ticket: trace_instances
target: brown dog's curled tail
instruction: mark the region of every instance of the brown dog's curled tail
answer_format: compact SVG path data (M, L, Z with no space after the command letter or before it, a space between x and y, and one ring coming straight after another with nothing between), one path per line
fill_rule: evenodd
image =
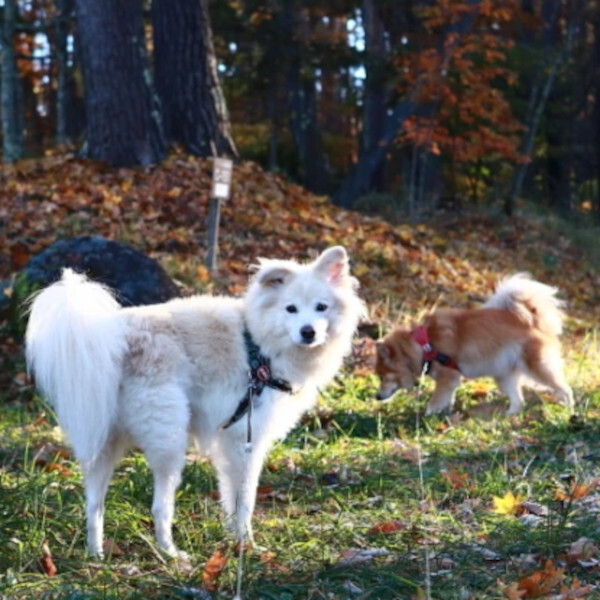
M518 273L502 280L498 285L493 295L485 302L484 307L508 310L519 316L525 323L543 332L553 335L560 335L562 331L564 315L563 308L564 302L557 297L558 288L533 280L527 273Z

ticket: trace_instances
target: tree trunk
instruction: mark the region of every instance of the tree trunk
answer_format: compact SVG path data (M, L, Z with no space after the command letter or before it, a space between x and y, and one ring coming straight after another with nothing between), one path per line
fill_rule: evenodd
M19 126L21 120L18 109L19 105L18 100L18 72L13 44L15 28L16 12L15 0L4 0L4 18L0 41L2 51L1 62L2 69L1 80L1 98L3 145L3 163L12 163L21 158L23 151L23 143L22 130Z
M106 161L115 166L149 165L161 161L166 154L157 101L152 93L150 73L145 50L141 0L76 0L76 7L85 92L86 129L86 140L83 154L89 158Z
M594 85L595 93L595 102L593 112L593 125L594 129L595 169L596 188L594 202L594 210L596 223L600 223L600 74L596 73ZM594 41L591 65L598 65L600 60L600 15L597 15L594 25Z
M351 208L356 199L370 190L374 175L381 167L388 151L405 121L416 112L416 104L409 99L402 101L394 107L393 111L386 117L384 130L378 145L362 153L356 166L333 197L334 204L346 208Z
M386 111L382 133L377 145L361 152L357 163L333 197L333 201L336 205L347 208L351 208L358 197L372 189L375 175L384 164L388 152L393 142L407 119L419 111L431 112L432 106L418 106L414 100L417 96L421 83L418 77L414 87L404 99L400 100L392 110ZM476 16L476 10L466 12L458 21L448 26L444 42L440 44L439 52L444 52L440 76L444 78L454 48L458 43L460 37L472 29L475 24ZM478 0L470 0L466 3L474 7L478 4ZM447 44L452 36L455 40Z
M562 102L569 92L560 83L551 95L548 104L547 124L544 130L547 148L545 165L548 188L548 203L552 209L557 211L563 215L567 215L571 209L571 186L570 177L572 166L572 144L571 125L575 117L572 110Z
M530 114L527 119L527 129L521 144L521 154L525 157L525 161L519 163L515 168L508 193L504 205L504 212L508 217L513 215L516 202L521 192L527 169L533 153L535 139L545 107L555 82L558 73L570 55L573 44L573 39L579 24L579 9L575 4L572 8L572 14L568 24L564 46L555 50L555 55L552 63L548 65L547 73L543 73L540 77L545 77L543 85L539 84L539 91L532 100ZM554 19L560 19L560 0L555 0ZM556 23L548 23L545 28L544 35L547 44L549 35L548 28L553 28ZM545 5L546 9L550 6L548 2ZM538 89L535 85L534 90Z
M385 44L385 30L378 9L376 0L363 0L362 9L365 37L366 60L367 64L366 69L367 75L365 83L365 88L361 147L364 152L369 152L379 144L384 132L385 115L388 97L388 93L385 75L387 55ZM380 190L383 184L382 177L384 163L373 173L370 187Z
M269 126L269 135L268 158L267 167L269 171L275 172L278 167L278 146L279 122L278 99L278 83L276 74L272 74L269 83L269 89L266 100L267 106L267 114Z
M168 141L181 144L188 152L198 156L238 156L230 131L229 117L217 73L217 63L213 45L207 0L152 0L152 19L154 31L154 50L155 84L161 104L165 134Z
M69 68L67 62L67 37L69 29L68 24L73 12L73 0L55 0L57 11L56 40L55 39L57 71L56 116L56 144L63 145L69 141L69 129L68 125L69 115L69 108L71 104L69 81Z
M308 17L303 8L298 8L285 0L282 15L284 38L289 41L283 51L285 62L287 66L285 77L286 98L289 116L290 127L298 156L299 166L299 179L306 188L317 193L327 193L329 185L329 171L318 119L318 103L315 78L311 68L304 60L303 46L310 36Z

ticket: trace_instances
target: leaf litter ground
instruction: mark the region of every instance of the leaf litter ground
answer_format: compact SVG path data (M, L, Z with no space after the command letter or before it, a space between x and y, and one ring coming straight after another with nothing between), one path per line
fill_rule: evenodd
M24 163L0 171L1 279L9 281L30 257L59 237L94 233L128 242L159 260L170 274L190 290L237 294L243 290L250 265L258 255L305 258L332 243L347 246L376 330L383 330L434 305L473 306L485 298L501 275L523 270L559 288L569 310L565 341L568 372L579 405L575 419L541 393L531 392L526 413L506 420L499 411L506 406L487 380L464 383L454 413L445 418L420 419L432 383L426 381L420 394L400 394L387 405L374 401L375 381L370 373L373 340L361 336L343 374L323 393L318 409L273 451L261 482L255 524L258 545L245 553L245 597L281 599L404 598L474 599L525 598L598 598L600 470L597 327L600 302L598 273L587 249L566 232L566 224L524 216L510 221L487 214L439 215L419 225L397 224L337 208L249 162L235 166L232 198L223 205L218 273L209 274L204 266L210 162L177 155L155 170L111 170L61 155ZM150 474L142 457L134 453L120 465L107 498L107 562L91 561L84 553L84 523L81 478L49 408L36 396L24 373L20 341L2 333L2 414L0 426L0 593L7 598L228 598L235 588L236 552L223 529L211 466L190 454L178 500L176 537L193 558L190 564L166 562L156 551L152 539Z

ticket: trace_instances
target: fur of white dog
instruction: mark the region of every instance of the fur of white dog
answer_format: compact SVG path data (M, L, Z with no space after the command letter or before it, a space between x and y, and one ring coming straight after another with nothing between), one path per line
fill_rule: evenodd
M105 497L115 463L134 445L144 452L154 476L153 512L157 545L170 556L179 555L172 536L175 492L180 482L189 435L217 469L221 501L229 524L239 539L252 538L251 522L260 472L266 455L274 442L287 434L303 413L315 405L319 388L331 380L350 351L353 334L366 307L356 294L357 282L350 274L345 248L336 245L323 252L315 261L304 265L290 260L260 259L244 297L194 296L157 305L121 308L110 290L66 268L60 280L39 293L32 302L26 337L27 362L39 388L52 405L82 467L85 487L88 546L91 555L102 556ZM253 403L251 452L247 452L247 415L225 428L247 392L249 381L249 360L244 337L245 328L270 364L273 376L290 383L292 393L266 387Z

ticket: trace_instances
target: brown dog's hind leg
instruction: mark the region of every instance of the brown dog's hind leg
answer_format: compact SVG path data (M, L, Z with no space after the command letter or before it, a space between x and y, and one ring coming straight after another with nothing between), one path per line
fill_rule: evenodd
M567 383L561 368L556 368L555 372L544 365L536 365L536 369L530 369L530 374L536 381L552 390L566 408L573 414L574 404L572 389Z
M510 404L506 414L511 415L517 414L522 411L524 405L524 401L521 388L521 376L519 372L513 371L507 375L494 378L500 390L509 398Z
M529 376L537 382L553 391L563 404L572 414L574 407L574 403L572 390L566 381L564 375L564 367L558 346L547 346L537 341L528 345L525 358Z

